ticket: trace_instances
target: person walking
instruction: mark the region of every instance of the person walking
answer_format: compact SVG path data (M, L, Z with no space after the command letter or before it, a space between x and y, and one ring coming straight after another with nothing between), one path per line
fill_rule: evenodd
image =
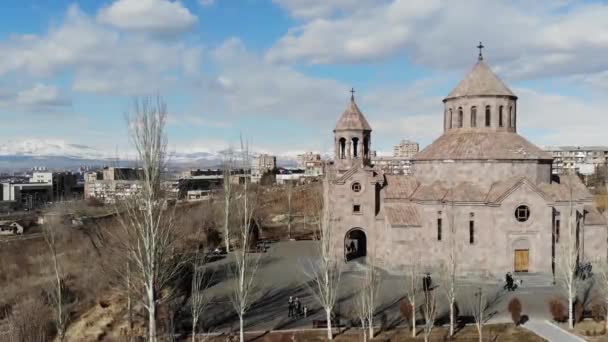
M296 297L295 302L295 313L296 317L299 317L301 314L301 303L299 299L299 298Z
M307 318L308 309L306 305L305 305L303 310L304 318Z
M288 302L288 317L293 317L294 313L294 305L293 298L294 297L290 296Z

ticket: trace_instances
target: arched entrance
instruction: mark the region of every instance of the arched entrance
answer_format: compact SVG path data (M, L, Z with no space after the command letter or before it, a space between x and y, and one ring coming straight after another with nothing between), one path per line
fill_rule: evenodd
M346 233L344 242L345 258L347 262L357 258L366 256L366 248L367 242L366 236L363 230L359 228L355 228L350 230Z

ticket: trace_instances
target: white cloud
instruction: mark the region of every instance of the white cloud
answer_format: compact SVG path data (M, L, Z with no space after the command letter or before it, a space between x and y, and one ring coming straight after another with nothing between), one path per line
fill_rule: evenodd
M606 136L605 111L608 106L608 101L602 97L582 98L560 95L529 89L516 89L519 97L518 106L518 132L529 137L534 136L533 141L540 145L608 145L608 140Z
M0 75L17 77L52 78L64 72L73 73L73 90L96 93L135 94L150 92L160 92L175 85L177 78L181 76L193 76L197 74L202 52L199 46L186 44L178 40L159 40L144 36L122 32L99 24L86 15L76 6L71 6L67 12L66 19L61 25L50 28L48 32L42 35L18 35L0 43Z
M185 7L179 1L161 0L117 0L109 6L101 9L98 15L98 20L124 30L131 30L164 34L172 34L184 32L192 29L197 22L197 18Z
M328 17L339 14L350 13L358 10L369 9L380 2L377 0L335 0L331 1L323 0L272 0L281 7L285 9L293 16L297 18L309 18Z
M198 0L198 3L202 6L211 6L215 4L215 0Z
M304 6L307 2L295 0L277 0L291 15L303 18L303 23L289 30L267 53L266 58L273 62L337 63L376 62L380 59L398 56L403 56L420 65L441 69L468 67L474 60L476 53L474 47L479 40L483 41L487 48L483 54L504 74L520 78L531 78L582 73L591 74L608 69L608 62L604 57L608 52L608 5L600 2L512 1L503 0L490 2L479 0L457 1L388 0L375 2L375 6L354 6L337 14L338 8L333 6L334 2L315 2L309 7Z
M30 106L62 106L69 105L70 101L63 97L57 87L39 83L29 89L23 90L17 93L16 100L17 104L20 104Z
M239 39L234 38L226 41L213 52L214 59L219 70L210 86L210 100L222 100L221 107L223 113L234 116L244 114L296 118L303 120L318 120L338 113L345 105L348 93L349 86L331 79L325 79L308 76L287 66L274 65L264 61L262 57L248 51Z

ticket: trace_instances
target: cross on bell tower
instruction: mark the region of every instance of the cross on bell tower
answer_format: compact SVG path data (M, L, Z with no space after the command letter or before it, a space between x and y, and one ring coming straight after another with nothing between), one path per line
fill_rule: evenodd
M351 88L350 92L351 94L351 100L355 101L354 100L354 95L355 91L354 88Z
M484 47L484 46L480 40L478 47L477 45L477 47L479 50L478 60L480 61L483 60L482 50Z

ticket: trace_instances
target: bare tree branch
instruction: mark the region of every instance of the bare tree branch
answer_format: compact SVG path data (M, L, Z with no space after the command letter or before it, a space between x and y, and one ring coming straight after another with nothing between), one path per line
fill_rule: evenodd
M342 262L335 252L335 247L337 243L333 221L331 216L330 187L329 181L326 175L324 179L323 196L318 205L317 229L315 233L318 240L318 251L317 260L313 261L309 261L308 265L304 265L303 270L307 277L311 279L310 283L307 283L309 288L326 313L327 327L327 336L328 340L333 340L332 325L332 312L337 300L342 271Z

